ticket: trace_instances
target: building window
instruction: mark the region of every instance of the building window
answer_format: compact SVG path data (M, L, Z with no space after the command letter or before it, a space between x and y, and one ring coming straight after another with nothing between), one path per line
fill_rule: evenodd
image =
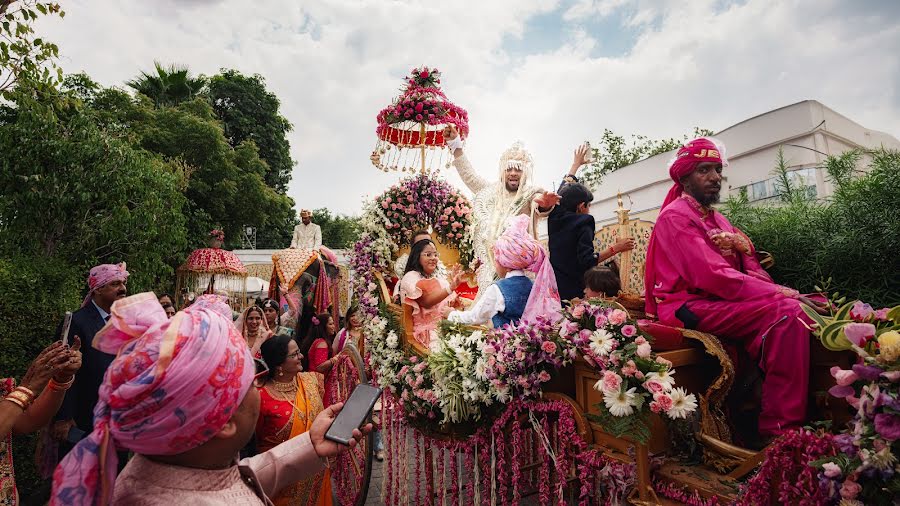
M816 173L816 167L811 167L807 168L801 168L788 172L793 186L806 192L807 197L815 199L817 196ZM763 201L776 198L781 195L775 178L771 177L762 181L752 183L746 186L748 200L751 202Z

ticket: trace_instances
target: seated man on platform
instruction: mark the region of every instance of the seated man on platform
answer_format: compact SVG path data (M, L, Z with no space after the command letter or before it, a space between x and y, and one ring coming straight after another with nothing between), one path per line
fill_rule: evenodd
M800 303L817 304L794 290L774 283L757 261L754 247L748 238L711 206L719 200L723 168L727 163L723 146L710 138L698 138L687 142L678 152L668 171L674 183L663 204L648 247L645 277L647 314L657 314L662 323L711 333L723 339L739 342L764 373L761 410L758 425L760 436L764 440L802 425L806 416L809 373L810 333L801 320L808 321Z
M295 227L290 248L301 248L311 250L318 250L322 245L322 235L320 226L311 222L312 215L309 210L303 209L300 213L301 223Z
M445 313L451 322L475 325L487 325L490 321L495 329L507 324L517 324L519 320L532 321L539 315L545 315L552 318L559 313L560 303L552 267L549 262L549 256L543 246L531 236L528 230L531 219L523 214L510 219L507 230L498 238L493 247L493 255L496 271L502 278L488 287L485 294L467 311L451 311L447 306ZM524 270L528 270L536 274L534 282L526 276Z

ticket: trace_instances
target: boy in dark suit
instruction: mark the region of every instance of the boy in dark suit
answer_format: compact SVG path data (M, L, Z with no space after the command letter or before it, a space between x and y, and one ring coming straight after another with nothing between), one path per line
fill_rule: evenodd
M635 242L630 238L623 238L602 252L595 252L593 243L595 230L595 219L590 213L590 204L593 199L593 194L586 186L577 182L566 182L559 189L560 201L558 206L549 214L548 225L550 259L555 273L560 297L564 301L583 296L584 290L584 275L589 269L602 263L620 252L632 249ZM570 180L574 179L573 174L569 173Z

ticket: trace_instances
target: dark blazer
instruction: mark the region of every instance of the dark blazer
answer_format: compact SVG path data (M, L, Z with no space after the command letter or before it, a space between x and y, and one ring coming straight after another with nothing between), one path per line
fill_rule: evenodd
M548 247L551 261L556 277L560 298L564 300L570 300L574 298L583 296L584 285L583 278L586 271L597 265L597 256L594 251L593 241L594 237L595 223L594 217L589 214L578 214L570 211L566 211L557 206L548 217Z
M87 306L74 312L68 337L70 341L76 335L81 338L82 366L76 374L73 386L67 391L62 406L54 419L59 420L74 420L78 428L88 433L93 430L93 412L98 400L99 389L106 371L115 356L96 350L92 345L95 334L106 324L94 304L90 301ZM57 329L57 339L60 339L61 325Z

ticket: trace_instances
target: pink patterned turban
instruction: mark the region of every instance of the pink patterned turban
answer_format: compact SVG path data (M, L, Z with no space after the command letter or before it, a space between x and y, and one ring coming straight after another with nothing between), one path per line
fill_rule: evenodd
M507 228L494 244L493 249L494 256L498 264L508 269L515 270L527 270L536 273L533 285L521 320L532 320L539 315L545 315L553 321L557 320L560 315L561 304L554 272L545 248L528 232L531 217L524 215L520 215L509 219L507 223Z
M175 455L197 447L208 441L230 420L251 386L255 371L253 360L244 340L224 312L227 306L213 296L203 296L192 306L168 319L153 293L147 292L117 301L112 305L110 323L95 336L93 346L102 352L119 354L106 372L94 413L94 431L71 451L54 472L52 505L107 505L113 493L117 469L116 450L127 449L139 454Z
M720 163L724 166L728 165L724 145L716 139L705 137L700 137L687 142L678 150L674 159L670 162L669 173L675 184L671 187L662 205L661 210L680 196L684 189L680 179L694 171L698 164L705 162L715 162Z
M93 267L90 271L88 278L89 291L84 300L81 307L87 306L96 290L114 281L126 281L130 273L126 269L126 264L123 262L119 264L103 264Z

